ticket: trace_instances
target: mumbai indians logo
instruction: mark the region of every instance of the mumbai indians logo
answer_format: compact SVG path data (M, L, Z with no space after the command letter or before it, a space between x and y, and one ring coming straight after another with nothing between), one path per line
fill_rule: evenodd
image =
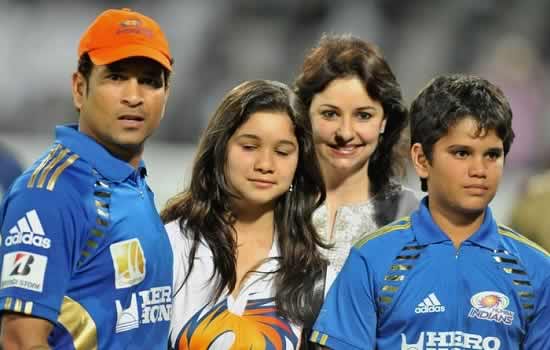
M509 298L505 295L501 293L492 291L485 291L475 294L470 300L472 307L468 315L469 317L474 318L502 323L507 325L511 325L514 317L514 313L506 309L509 304Z
M142 248L138 239L132 239L116 243L110 246L110 250L113 262L115 273L115 285L116 289L126 288L137 284L144 280L146 273L145 269L146 261Z

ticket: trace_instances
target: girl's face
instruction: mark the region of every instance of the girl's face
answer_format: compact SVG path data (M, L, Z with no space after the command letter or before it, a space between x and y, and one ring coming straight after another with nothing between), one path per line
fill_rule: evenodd
M384 130L386 122L382 105L370 97L360 79L355 76L350 77L338 78L329 83L325 89L314 96L309 111L312 123L317 155L319 159L324 176L335 174L347 176L360 172L366 174L369 160L378 145L380 135Z
M294 126L289 116L283 112L260 111L252 114L247 121L240 126L231 137L228 143L227 150L226 166L225 171L230 187L239 197L234 204L237 208L253 210L253 206L262 206L273 207L275 200L289 190L293 180L299 157L299 146L295 135Z

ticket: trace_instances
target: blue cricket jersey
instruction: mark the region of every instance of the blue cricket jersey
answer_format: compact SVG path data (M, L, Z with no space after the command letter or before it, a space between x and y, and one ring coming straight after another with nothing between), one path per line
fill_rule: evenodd
M166 349L172 301L172 255L169 240L154 204L153 195L145 181L145 169L142 163L137 169L114 157L103 147L87 136L77 131L76 126L62 126L56 128L56 141L48 152L17 179L5 197L0 210L1 245L0 250L1 277L0 284L0 306L2 310L26 314L49 320L55 326L48 340L53 349Z
M333 349L457 350L462 349L493 350L513 350L517 349L550 350L550 259L547 252L517 233L496 223L489 208L479 229L457 249L431 218L426 197L412 215L384 227L357 243L329 292L315 325L310 340Z

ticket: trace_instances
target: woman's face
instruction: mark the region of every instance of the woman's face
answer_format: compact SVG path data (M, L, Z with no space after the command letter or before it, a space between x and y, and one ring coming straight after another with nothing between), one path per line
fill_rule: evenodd
M384 130L386 121L382 105L377 101L372 99L367 92L361 80L355 76L350 77L338 78L328 84L324 90L314 95L309 111L312 123L316 152L319 159L324 176L348 176L361 172L367 173L368 162L377 147L380 135Z
M274 206L275 200L289 190L293 180L299 157L299 146L295 135L294 126L289 116L283 112L256 112L251 115L248 120L237 129L228 142L226 164L225 171L230 187L239 197L234 203L237 208L254 210L254 206Z

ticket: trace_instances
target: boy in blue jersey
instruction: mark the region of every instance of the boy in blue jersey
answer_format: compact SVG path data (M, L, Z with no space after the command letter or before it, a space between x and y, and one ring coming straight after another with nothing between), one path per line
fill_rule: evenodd
M149 17L127 9L105 11L90 25L80 40L78 70L73 74L72 91L74 104L79 113L79 124L56 127L56 140L50 149L17 179L6 194L0 210L0 227L2 239L0 250L0 307L2 311L1 343L7 349L165 349L168 335L172 292L172 256L168 238L155 208L152 193L145 182L146 169L141 159L145 141L158 126L163 116L169 89L168 78L173 66L168 43L159 25Z
M330 291L314 327L311 341L333 349L385 349L419 350L454 349L505 350L515 349L550 350L550 262L548 253L516 232L496 223L488 206L495 194L502 175L504 159L513 141L512 114L508 102L499 89L487 81L476 76L450 75L435 78L417 96L411 106L411 156L423 190L429 193L412 215L397 221L360 240L353 249L343 269Z

